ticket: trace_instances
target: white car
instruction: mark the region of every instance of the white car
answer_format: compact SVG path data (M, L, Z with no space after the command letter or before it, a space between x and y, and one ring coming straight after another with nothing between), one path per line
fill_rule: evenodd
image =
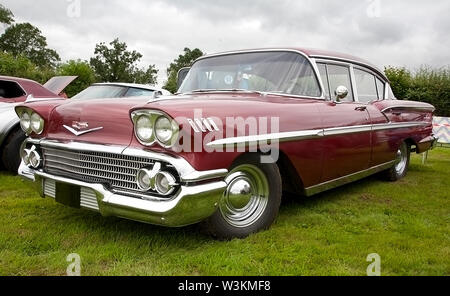
M139 96L162 96L171 95L171 93L165 90L157 88L147 85L140 84L120 83L95 83L78 94L71 98L74 99L88 99L111 98L136 97Z

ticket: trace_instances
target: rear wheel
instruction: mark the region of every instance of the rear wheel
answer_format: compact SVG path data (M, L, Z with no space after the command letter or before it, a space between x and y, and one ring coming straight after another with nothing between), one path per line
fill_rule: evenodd
M219 203L219 208L216 213L205 222L210 234L220 239L243 238L251 234L270 227L277 215L281 201L282 190L280 173L277 164L260 164L260 155L254 154L249 154L242 158L234 164L226 179L228 185L226 190Z
M402 142L397 152L397 157L394 166L390 169L385 172L385 175L388 180L392 181L396 181L401 179L406 176L408 171L410 160L410 147L406 142Z
M21 160L20 153L20 149L21 145L26 138L25 133L21 129L17 129L10 134L7 138L4 148L2 152L2 161L5 169L17 175Z

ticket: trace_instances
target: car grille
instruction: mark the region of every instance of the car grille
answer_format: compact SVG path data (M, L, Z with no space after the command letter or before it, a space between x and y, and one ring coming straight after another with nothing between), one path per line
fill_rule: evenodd
M98 183L106 185L110 187L115 191L131 195L142 194L137 186L136 175L138 170L145 167L153 167L154 161L147 158L100 152L82 152L43 147L42 150L44 158L44 171L56 175L63 176L90 183ZM149 191L152 195L157 193ZM166 164L165 167L171 167Z

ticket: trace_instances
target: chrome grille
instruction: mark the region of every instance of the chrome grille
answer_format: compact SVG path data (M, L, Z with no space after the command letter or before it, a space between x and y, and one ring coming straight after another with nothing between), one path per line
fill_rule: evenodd
M140 191L136 182L136 174L139 169L146 167L152 167L154 163L153 159L109 153L99 152L82 152L42 147L44 159L44 171L53 174L65 176L90 183L99 183L108 185L113 189L120 192L133 194Z

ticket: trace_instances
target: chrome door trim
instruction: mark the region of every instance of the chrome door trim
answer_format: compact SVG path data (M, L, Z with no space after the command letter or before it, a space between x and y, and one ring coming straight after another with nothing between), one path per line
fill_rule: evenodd
M427 122L411 122L409 123L388 123L369 125L364 125L348 126L320 129L285 132L268 134L247 136L233 137L216 140L207 144L207 146L212 148L223 147L248 146L256 146L259 142L270 141L289 142L289 141L313 139L322 137L339 135L356 133L404 128L424 126L430 124Z
M395 164L395 160L389 162L378 165L365 170L360 171L352 174L335 179L318 184L307 188L305 188L305 195L310 196L344 185L359 180L376 173L390 168Z
M319 129L315 130L310 130L287 132L276 133L260 135L245 136L226 138L213 141L207 144L207 146L212 148L223 147L233 147L239 145L251 146L256 145L260 142L267 141L272 141L276 140L280 142L311 139L323 136L324 129Z
M414 103L410 103L412 104L407 104L392 106L385 108L380 112L384 113L390 110L397 109L407 109L415 111L424 111L433 112L435 111L435 107L431 106L427 107L428 106L424 106L418 105L414 106Z

